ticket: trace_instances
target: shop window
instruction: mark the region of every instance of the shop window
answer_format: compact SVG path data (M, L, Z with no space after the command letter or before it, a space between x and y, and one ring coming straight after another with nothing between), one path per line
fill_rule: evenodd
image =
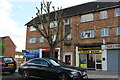
M37 30L33 27L35 26L30 26L30 31L34 31Z
M101 35L102 37L109 36L109 32L108 28L104 28L102 29L101 30Z
M117 35L120 35L120 27L117 27L116 29Z
M87 31L82 31L81 34L81 38L93 38L94 36L94 30L89 30Z
M35 37L31 37L30 39L29 37L29 43L36 43L36 38Z
M108 18L108 16L107 11L101 11L100 14L100 19L104 19Z
M114 11L115 16L120 16L120 8L116 8Z
M81 16L81 22L84 22L93 21L93 14L91 12L90 14L86 14Z

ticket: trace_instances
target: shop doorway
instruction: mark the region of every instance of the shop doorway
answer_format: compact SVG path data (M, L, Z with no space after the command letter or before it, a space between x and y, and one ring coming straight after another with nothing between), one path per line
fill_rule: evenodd
M69 65L71 64L71 55L65 55L65 63Z
M95 54L87 54L87 68L90 69L95 69Z
M96 63L95 61L96 65L94 66L96 66L96 70L101 70L102 68L102 55L100 54L96 54L95 57Z

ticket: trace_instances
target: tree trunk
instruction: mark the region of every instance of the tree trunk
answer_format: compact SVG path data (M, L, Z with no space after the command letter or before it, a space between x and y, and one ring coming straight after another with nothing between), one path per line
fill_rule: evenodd
M54 51L55 48L54 47L50 47L50 58L55 58L55 49Z

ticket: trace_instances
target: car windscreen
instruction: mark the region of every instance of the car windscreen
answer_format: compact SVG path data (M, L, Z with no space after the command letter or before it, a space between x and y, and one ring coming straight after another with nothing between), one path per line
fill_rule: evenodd
M13 58L10 58L6 57L4 58L3 59L3 60L5 63L14 62Z
M49 61L55 66L61 66L59 64L54 61L55 60L50 59Z

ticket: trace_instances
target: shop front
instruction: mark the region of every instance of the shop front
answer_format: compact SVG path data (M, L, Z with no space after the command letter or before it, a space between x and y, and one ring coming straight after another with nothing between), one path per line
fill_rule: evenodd
M40 53L40 57L42 58L46 58L50 57L50 48L43 48L39 49ZM55 57L56 59L60 59L60 48L56 48L54 49L55 51Z
M34 58L39 58L39 49L26 49L25 51L24 49L25 56L24 54L25 61L27 61Z
M78 49L77 53L78 57L78 59L75 59L79 61L76 61L79 67L84 68L90 69L93 70L101 70L102 68L102 53L101 46L79 46Z

